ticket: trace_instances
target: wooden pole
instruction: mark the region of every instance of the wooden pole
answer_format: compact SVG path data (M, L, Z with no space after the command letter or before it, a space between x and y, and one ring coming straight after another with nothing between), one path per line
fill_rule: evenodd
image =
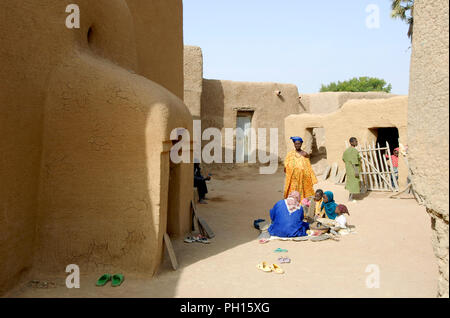
M174 250L169 236L166 232L164 235L164 241L170 258L173 269L176 270L178 269L178 264Z
M373 153L375 165L380 175L383 172L381 171L378 159L378 150L376 148L375 142L373 142ZM381 177L378 177L379 181L380 189L385 189L385 186Z
M374 189L374 185L372 180L372 176L370 174L370 168L368 164L367 166L367 171L368 175L367 176L369 180L370 188L372 190ZM368 152L366 152L364 153L366 154L363 157L365 165L367 163L369 163ZM367 143L365 143L365 149L366 151L368 150Z
M365 165L362 159L360 160L361 170L362 170L360 174L360 181L362 184L360 185L364 184L364 185L367 190L368 186L366 180L367 179ZM358 146L359 154L360 152L360 157L362 157L361 146Z
M378 146L375 146L375 141L374 143L374 148L376 148L376 152L375 154L377 162L377 166L379 169L380 174L385 175L386 172L383 166L383 162L381 156L381 148L378 142ZM382 184L382 188L383 190L387 190L388 188L387 184L385 184L384 179L383 181L380 177L380 183Z
M389 179L390 177L390 170L389 165L387 161L386 155L387 153L384 155L383 156L383 161L386 168L386 174L388 177ZM386 150L388 149L387 147Z
M372 149L370 144L368 145L370 152L369 150L369 155L372 168L374 173L372 175L374 179L374 185L376 189L380 189L378 179L378 175L376 174L377 170L374 162L373 149Z
M389 198L398 199L403 199L398 196L403 193L404 193L412 188L412 184L410 182L404 189L399 192L393 194L389 196ZM407 199L414 199L414 198L413 194L410 198L404 198Z

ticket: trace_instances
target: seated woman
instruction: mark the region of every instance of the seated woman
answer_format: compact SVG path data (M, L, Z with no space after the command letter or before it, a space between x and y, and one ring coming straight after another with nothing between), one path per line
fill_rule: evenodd
M336 212L337 204L334 200L334 193L328 191L323 194L322 199L322 203L318 215L317 213L313 223L310 224L310 228L319 234L328 232L330 228L330 225L335 223L333 223L337 216Z
M284 237L296 237L307 236L306 232L309 228L309 224L303 221L304 217L303 207L300 204L301 196L299 192L295 191L290 193L287 199L278 201L270 212L272 223L268 229L271 236Z
M321 211L325 211L326 217L331 220L335 220L337 216L336 212L335 212L338 205L334 200L334 194L330 191L326 191L323 196L323 202L321 207Z

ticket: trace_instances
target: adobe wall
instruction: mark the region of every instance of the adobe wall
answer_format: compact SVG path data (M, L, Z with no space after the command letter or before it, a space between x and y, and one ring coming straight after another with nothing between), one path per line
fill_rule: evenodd
M201 98L203 87L203 60L202 51L200 47L192 46L185 46L184 51L184 101L191 113L194 119L201 119Z
M331 113L341 108L348 100L353 99L376 99L391 98L397 95L390 94L383 92L321 92L323 93L305 94L301 94L301 108L310 113L318 114L327 113Z
M172 218L177 218L179 222L167 230L180 233L189 229L189 203L192 196L192 164L181 165L174 190L176 202L169 207L169 152L172 144L168 135L173 128L182 127L192 131L192 118L187 108L175 94L182 97L183 83L181 1L159 1L119 0L77 1L81 11L81 29L69 30L64 25L67 15L65 8L72 0L44 0L37 2L18 0L1 3L0 33L0 134L5 137L0 140L1 161L0 170L0 200L3 205L0 222L0 294L13 286L25 273L37 280L44 273L64 274L67 264L79 264L82 273L124 272L154 274L161 262L163 249L162 237ZM155 48L150 50L141 38L149 29L158 35ZM169 52L175 46L181 49ZM144 76L152 77L158 84ZM169 87L172 92L159 85Z
M369 128L397 127L399 134L400 143L407 144L407 108L408 98L404 96L401 96L388 99L374 99L350 100L344 104L342 108L330 114L309 114L291 115L286 118L285 123L285 145L288 151L294 148L289 136L301 136L304 140L304 149L310 153L313 139L311 133L308 129L315 128L324 128L324 139L321 144L326 148L328 164L338 163L339 169L346 169L342 160L343 153L346 149L345 142L352 137L356 137L361 144L367 142L369 143L376 142L376 137L370 132ZM399 179L400 187L406 185L406 180L408 172L404 162L400 159L399 170Z
M128 7L133 19L136 42L137 55L140 69L139 74L155 82L164 87L183 100L184 89L183 72L183 53L184 49L183 38L183 7L182 0L126 0Z
M448 228L449 198L449 74L449 5L448 1L432 0L416 0L414 11L414 29L411 64L409 105L408 112L408 138L412 141L409 145L409 160L413 174L413 186L424 200L429 214L432 220L433 235L432 241L439 266L439 297L449 297L449 286L448 281L449 267L448 263L449 243Z
M212 126L220 129L227 128L236 128L236 117L239 110L249 110L254 111L252 122L252 128L267 128L267 144L269 144L269 133L270 128L278 128L279 160L283 160L286 154L284 145L284 118L291 114L296 114L300 112L297 86L289 84L267 83L237 82L224 80L204 80L201 106L202 130ZM277 96L274 91L281 91L282 96ZM265 148L269 151L269 145Z

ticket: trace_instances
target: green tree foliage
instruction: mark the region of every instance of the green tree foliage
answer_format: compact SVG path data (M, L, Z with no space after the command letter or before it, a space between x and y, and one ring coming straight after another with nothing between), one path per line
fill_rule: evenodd
M327 85L322 85L320 92L367 92L374 91L390 93L392 89L392 84L387 84L385 80L371 77L362 77L356 78L356 77L344 82L338 81L337 83L333 82Z
M392 7L391 17L401 19L401 20L406 22L409 26L408 32L407 34L408 36L411 40L412 42L413 32L414 20L413 16L414 12L414 0L392 0L392 2L391 9Z

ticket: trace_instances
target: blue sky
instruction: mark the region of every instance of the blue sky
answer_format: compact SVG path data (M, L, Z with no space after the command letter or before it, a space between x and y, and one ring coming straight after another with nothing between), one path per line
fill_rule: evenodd
M304 0L184 0L184 44L200 46L204 52L204 78L246 81L292 83L298 85L300 93L313 93L319 91L322 83L349 79L353 77L368 76L383 78L394 87L392 92L396 94L408 94L410 57L411 53L410 42L407 36L407 26L404 22L390 18L390 0L324 0L318 1ZM366 19L371 14L366 12L366 7L371 4L378 5L380 12L380 28L370 29L366 26Z

